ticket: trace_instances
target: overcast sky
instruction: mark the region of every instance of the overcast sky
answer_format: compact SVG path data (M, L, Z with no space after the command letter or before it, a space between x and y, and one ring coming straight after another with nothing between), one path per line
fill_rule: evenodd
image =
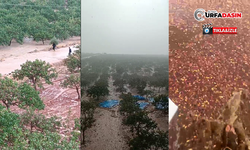
M127 54L168 54L168 6L168 0L82 0L81 3L81 8L82 12L81 17L81 40L82 52L102 53Z

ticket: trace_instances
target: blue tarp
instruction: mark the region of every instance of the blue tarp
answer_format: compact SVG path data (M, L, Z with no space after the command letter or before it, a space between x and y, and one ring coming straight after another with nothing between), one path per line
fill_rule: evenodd
M137 104L139 104L140 109L145 109L146 106L150 104L147 102L137 102Z
M164 104L160 102L157 104L156 103L156 108L159 109L166 109L164 108L168 106L164 106ZM154 102L154 98L149 98L149 100L148 98L149 102L153 103Z
M148 98L149 102L153 103L154 102L154 98L149 98L149 100Z
M156 106L157 109L166 109L164 108L168 106L164 106L162 103L158 103Z
M101 108L102 107L107 108L111 108L116 106L119 105L119 101L117 100L107 100L99 104Z
M133 97L139 100L145 100L145 97L138 95L134 95Z

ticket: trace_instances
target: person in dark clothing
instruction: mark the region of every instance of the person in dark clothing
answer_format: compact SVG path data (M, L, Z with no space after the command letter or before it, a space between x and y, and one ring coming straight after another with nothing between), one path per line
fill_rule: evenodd
M55 50L56 44L54 42L53 45L52 44L53 47L54 52Z
M71 55L71 51L72 53L70 46L69 48L69 55Z

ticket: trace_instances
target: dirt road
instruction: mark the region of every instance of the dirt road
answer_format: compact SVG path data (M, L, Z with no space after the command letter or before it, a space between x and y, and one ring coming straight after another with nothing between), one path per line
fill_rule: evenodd
M119 106L117 106L111 109L107 109L97 108L95 115L96 123L95 121L95 126L88 130L86 134L87 134L87 143L86 150L125 150L129 149L124 136L124 126L122 126L122 118L118 112ZM114 87L113 84L114 81L111 76L109 79L109 87L110 95L106 98L109 99L119 99L118 96L119 93L116 92Z
M46 41L44 45L33 41L27 41L22 45L19 44L14 42L11 46L8 47L4 46L0 46L0 72L3 76L10 73L16 69L20 69L20 65L24 63L28 60L33 61L36 59L40 59L50 63L54 63L59 62L66 58L68 54L68 50L70 46L72 50L72 53L76 48L73 47L80 43L80 37L73 37L58 44L58 45L55 51L51 50L50 51L48 50L52 47L49 43L49 41Z

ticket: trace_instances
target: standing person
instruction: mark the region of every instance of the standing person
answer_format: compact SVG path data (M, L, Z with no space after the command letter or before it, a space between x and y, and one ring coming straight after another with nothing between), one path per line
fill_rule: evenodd
M54 52L55 50L56 44L54 42L53 45L52 44L53 47Z
M72 53L70 46L69 48L69 56L71 55L71 51Z

